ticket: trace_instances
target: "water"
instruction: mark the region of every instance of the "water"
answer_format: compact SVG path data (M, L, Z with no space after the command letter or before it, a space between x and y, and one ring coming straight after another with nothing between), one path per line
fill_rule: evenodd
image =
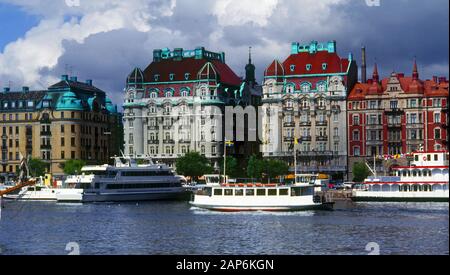
M368 254L366 247L368 243L376 243L380 254L449 254L449 203L351 203L338 206L334 212L316 211L281 213L256 212L252 213L221 213L192 208L187 202L161 202L117 204L60 204L49 202L4 202L0 224L0 254L68 254L66 244L75 242L81 254L258 254Z

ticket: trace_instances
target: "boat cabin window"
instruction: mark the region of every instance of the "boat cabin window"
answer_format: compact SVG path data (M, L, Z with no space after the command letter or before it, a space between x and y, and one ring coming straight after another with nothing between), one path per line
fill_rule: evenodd
M288 189L287 188L285 189L279 189L279 195L282 196L287 196L288 194Z
M130 171L122 172L122 176L127 177L139 177L158 176L172 176L173 174L171 171L167 170L157 170L155 171Z
M235 196L243 196L243 189L235 189Z
M222 196L223 194L223 189L214 189L214 195L217 196Z
M414 169L413 173L413 177L416 177L417 175L417 173Z
M414 158L415 161L419 161L419 156L417 155L415 155Z
M265 196L266 194L266 189L257 189L257 196Z
M268 196L276 196L277 194L277 189L268 189Z
M438 155L436 154L434 154L434 161L438 161Z
M300 196L301 194L301 188L297 187L293 188L291 188L291 196Z
M232 196L233 194L233 190L231 189L225 189L225 196Z
M255 194L255 190L253 189L246 189L246 196L254 196Z

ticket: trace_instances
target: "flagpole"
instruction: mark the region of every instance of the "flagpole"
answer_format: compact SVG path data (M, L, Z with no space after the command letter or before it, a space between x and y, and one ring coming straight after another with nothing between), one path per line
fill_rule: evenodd
M297 161L296 146L297 140L295 137L294 140L295 138L294 143L294 184L296 184L297 166Z
M224 175L224 181L225 185L227 183L226 176L226 149L227 141L225 137L224 148L224 169L223 173Z

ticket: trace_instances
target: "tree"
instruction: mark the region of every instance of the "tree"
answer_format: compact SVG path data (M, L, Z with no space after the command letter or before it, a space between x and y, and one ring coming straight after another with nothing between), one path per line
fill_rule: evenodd
M278 160L274 160L270 159L272 160L265 160L264 167L266 169L264 169L269 179L272 178L285 175L289 173L289 166L283 161Z
M206 174L212 173L214 169L211 166L207 158L201 155L197 152L189 152L182 157L177 160L176 165L176 169L177 173L184 176L188 176L197 181L198 177L200 177Z
M239 177L241 171L240 170L240 166L239 168L237 159L231 156L227 156L226 159L226 174L228 177L235 178ZM223 174L223 160L222 158L219 162L221 174Z
M358 162L353 165L352 173L353 171L353 181L358 182L363 182L371 173L367 166L364 163Z
M72 159L67 161L63 164L63 170L66 175L76 175L80 173L81 172L81 168L87 164L84 161L75 159Z
M254 155L252 155L249 159L247 167L247 176L252 179L257 179L262 177L262 175L264 168L264 161L260 159L256 158L258 157Z
M29 162L28 164L30 176L35 177L43 176L45 174L47 167L48 169L48 164L45 162L39 159L32 158Z

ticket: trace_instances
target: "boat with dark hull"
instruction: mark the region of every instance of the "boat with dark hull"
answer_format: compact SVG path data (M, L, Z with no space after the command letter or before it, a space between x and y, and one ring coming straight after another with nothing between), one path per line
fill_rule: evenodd
M83 187L82 202L113 202L136 201L169 200L183 199L186 195L186 190L183 186L183 180L173 172L171 168L163 164L155 164L148 159L149 164L138 164L135 158L125 157L125 164L121 159L116 157L114 166L108 166L102 174L96 174L92 179L91 183L85 183Z

